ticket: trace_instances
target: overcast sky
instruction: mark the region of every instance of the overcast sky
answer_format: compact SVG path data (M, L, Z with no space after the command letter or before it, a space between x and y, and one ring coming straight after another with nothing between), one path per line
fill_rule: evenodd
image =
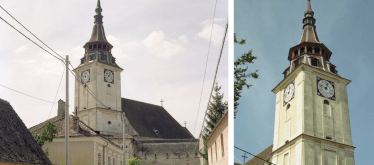
M107 39L113 45L112 54L117 60L117 64L124 69L121 75L122 83L121 93L122 97L143 102L160 105L160 99L164 100L164 108L181 124L186 121L188 129L193 132L197 115L207 56L215 4L215 0L202 1L198 0L159 0L155 1L149 0L126 1L102 0L101 3L104 26ZM96 5L96 0L69 0L61 1L39 0L20 0L16 1L5 1L0 5L5 9L39 38L63 57L68 55L73 66L77 67L84 54L83 46L90 38L92 30ZM64 69L63 64L32 43L9 26L4 22L0 20L0 84L32 96L49 101L54 100L61 78ZM208 64L196 129L193 134L196 138L199 134L205 109L207 105L223 37L228 14L227 0L220 0L217 4ZM9 101L27 127L31 127L48 119L51 110L50 118L57 115L57 104L52 109L52 104L20 94L0 86L0 98ZM218 73L217 79L222 87L221 93L226 93L224 100L227 100L228 82L228 54L226 41ZM33 37L2 10L0 10L0 16L35 41ZM69 91L70 105L74 105L74 77L70 74ZM65 100L65 77L64 75L55 103L60 99Z
M288 55L289 49L299 43L302 32L302 23L303 15L307 5L307 0L286 0L282 1L266 0L258 1L234 0L235 32L238 38L247 39L247 44L242 46L235 44L235 58L253 48L253 55L258 57L254 64L248 66L253 71L259 69L259 79L250 79L246 81L254 86L244 90L240 102L238 116L235 120L235 132L234 145L256 155L273 143L275 106L275 94L270 91L284 78L282 72L289 66ZM373 50L374 36L373 29L374 1L364 0L360 1L342 0L331 0L327 1L311 0L311 4L316 22L316 29L320 42L324 43L332 52L331 63L337 66L338 74L343 77L352 81L347 87L353 145L357 147L354 151L355 164L372 164L372 156L374 129L373 119L374 117L373 104L374 82L373 70L374 56ZM243 152L235 149L235 161L243 163ZM252 157L247 154L246 162Z

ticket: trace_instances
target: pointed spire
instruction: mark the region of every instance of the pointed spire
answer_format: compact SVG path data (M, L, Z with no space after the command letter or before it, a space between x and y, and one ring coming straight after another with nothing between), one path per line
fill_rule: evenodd
M303 31L300 42L301 43L307 42L312 43L320 43L316 32L316 28L315 24L316 20L313 18L314 14L314 13L311 8L310 0L307 0L307 8L305 12L304 13L303 26Z
M314 13L311 8L310 0L308 0L306 12L305 10L304 15L306 17L313 17L314 15Z
M101 7L100 0L97 1L97 6L95 10L96 13L94 17L95 19L94 25L91 37L89 41L87 42L105 42L109 43L106 38L104 29L102 20L103 16L101 15L102 9Z

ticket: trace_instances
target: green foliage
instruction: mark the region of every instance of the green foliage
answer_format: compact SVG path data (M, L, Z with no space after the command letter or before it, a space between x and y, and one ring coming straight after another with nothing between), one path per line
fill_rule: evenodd
M57 127L52 123L49 121L48 120L45 124L45 126L39 134L36 133L34 136L35 139L40 146L43 146L46 141L48 142L52 142L55 136L54 133L55 135L58 131L57 132Z
M252 50L249 50L249 51L245 53L235 61L234 62L234 118L236 118L236 115L238 111L237 108L239 104L238 101L241 96L241 92L243 88L243 87L247 87L247 89L253 85L251 85L246 83L246 79L251 77L255 79L256 79L260 76L257 74L258 70L255 70L257 71L250 73L252 72L247 73L248 67L248 66L245 68L241 68L247 64L251 64L255 62L252 62L257 59L257 57L252 55ZM243 39L242 38L239 42L236 38L236 34L234 32L234 43L240 44L241 45L245 44L245 40Z
M44 151L44 153L47 155L45 156L49 156L49 148L46 148Z
M127 165L140 165L140 160L138 158L134 157L135 158L128 159L128 161Z
M209 165L208 156L208 150L206 145L204 145L204 153L201 153L199 150L199 154L205 159L206 163L206 165ZM205 140L204 141L205 143Z
M204 129L204 134L203 132L202 137L204 142L204 144L209 136L210 136L216 125L221 119L228 109L228 105L227 101L223 102L222 100L224 96L223 92L221 95L220 92L221 86L218 86L218 83L215 83L213 90L215 93L212 97L212 102L211 100L208 104L207 113L208 120L207 121L207 125ZM208 147L204 146L206 151L205 150L205 154L200 152L200 154L206 161L208 165L208 155L207 148Z

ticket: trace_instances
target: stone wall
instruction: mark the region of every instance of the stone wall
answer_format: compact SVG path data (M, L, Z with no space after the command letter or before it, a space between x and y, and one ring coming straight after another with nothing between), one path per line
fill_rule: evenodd
M133 156L135 156L141 159L141 164L144 165L152 164L173 165L183 165L187 164L194 165L200 165L200 155L198 152L198 139L165 139L163 140L149 140L137 141L136 147L135 148L135 152Z

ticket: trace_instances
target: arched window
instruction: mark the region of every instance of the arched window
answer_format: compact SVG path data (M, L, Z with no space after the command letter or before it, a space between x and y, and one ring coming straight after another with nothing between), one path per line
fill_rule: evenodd
M195 153L195 157L197 157L197 153Z
M314 48L314 53L316 54L320 54L320 49L317 47Z
M98 48L101 49L101 44L98 44Z
M103 49L106 50L106 45L103 45Z
M324 104L329 105L329 102L326 100L324 100Z
M312 47L307 47L307 53L312 53L312 49L313 51Z
M300 54L306 53L305 52L305 48L303 46L300 50Z
M92 45L89 45L89 50L91 50L92 49Z
M295 49L294 54L295 57L298 56L298 50L296 50Z
M285 117L286 115L286 122L291 118L290 111L290 104L288 104L286 108L286 112Z
M166 159L169 159L169 155L170 154L166 153Z
M133 155L134 159L136 155L134 153Z
M290 107L290 104L288 104L286 108L287 109L291 108Z
M94 50L96 48L96 44L94 44L93 47Z

